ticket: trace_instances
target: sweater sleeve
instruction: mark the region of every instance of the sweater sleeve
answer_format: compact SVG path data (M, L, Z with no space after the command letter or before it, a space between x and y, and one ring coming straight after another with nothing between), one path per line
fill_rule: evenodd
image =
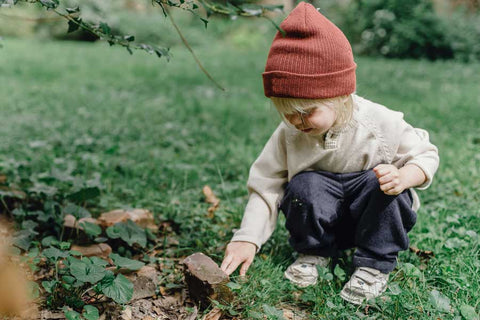
M427 188L431 185L433 177L439 166L438 148L430 142L428 132L422 129L414 128L402 119L398 127L397 126L398 131L399 143L397 148L394 152L392 163L399 168L409 164L417 165L424 173L427 179L423 184L417 187L417 188L422 190Z
M283 195L283 189L284 185L287 181L287 169L284 125L282 123L276 130L266 144L263 150L250 169L247 185L249 197L245 210L240 229L234 233L232 241L247 241L255 244L258 249L265 243L274 231L278 215L277 206Z

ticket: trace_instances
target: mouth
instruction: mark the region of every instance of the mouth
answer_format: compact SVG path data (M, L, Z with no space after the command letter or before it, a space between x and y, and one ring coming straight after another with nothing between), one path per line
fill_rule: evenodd
M313 130L313 128L309 128L305 129L297 129L305 133L307 133Z

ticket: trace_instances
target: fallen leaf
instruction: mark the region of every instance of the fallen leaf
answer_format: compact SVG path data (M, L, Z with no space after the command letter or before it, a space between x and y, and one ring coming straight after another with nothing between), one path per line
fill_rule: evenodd
M408 248L410 249L409 250L417 255L421 259L427 262L432 258L435 256L433 251L417 249L419 248L412 246Z
M147 228L153 231L157 231L158 227L155 223L153 213L148 210L144 209L134 209L128 210L119 209L107 212L101 214L98 220L101 226L105 228L112 226L120 222L125 222L129 219L138 225L143 228Z
M213 205L209 207L208 210L209 215L208 216L209 218L213 218L213 214L218 208L220 201L215 195L212 190L207 184L206 186L204 186L202 190L204 195L205 195L205 202L212 204Z
M221 318L222 314L222 310L216 307L215 307L202 319L205 320L219 320Z
M0 175L0 184L6 184L7 178L5 175Z

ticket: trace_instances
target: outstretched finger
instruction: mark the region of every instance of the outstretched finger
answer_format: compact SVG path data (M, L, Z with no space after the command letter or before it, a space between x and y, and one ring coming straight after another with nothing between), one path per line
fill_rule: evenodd
M240 276L245 276L252 262L248 261L246 261L246 263L245 261L241 267L240 272Z
M222 262L221 267L219 268L225 272L226 272L228 265L232 262L233 256L234 255L228 254L227 255Z
M229 275L235 271L241 262L241 261L236 260L232 260L232 261L227 267L225 271L226 274Z

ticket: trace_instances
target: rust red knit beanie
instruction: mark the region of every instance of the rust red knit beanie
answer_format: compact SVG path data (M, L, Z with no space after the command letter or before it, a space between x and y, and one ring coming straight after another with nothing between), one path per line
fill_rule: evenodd
M351 94L355 91L356 80L355 73L356 65L354 61L351 46L343 33L330 21L321 14L310 4L302 2L297 5L280 25L286 34L277 33L272 43L263 75L264 90L266 97L286 97L311 99L328 98Z

